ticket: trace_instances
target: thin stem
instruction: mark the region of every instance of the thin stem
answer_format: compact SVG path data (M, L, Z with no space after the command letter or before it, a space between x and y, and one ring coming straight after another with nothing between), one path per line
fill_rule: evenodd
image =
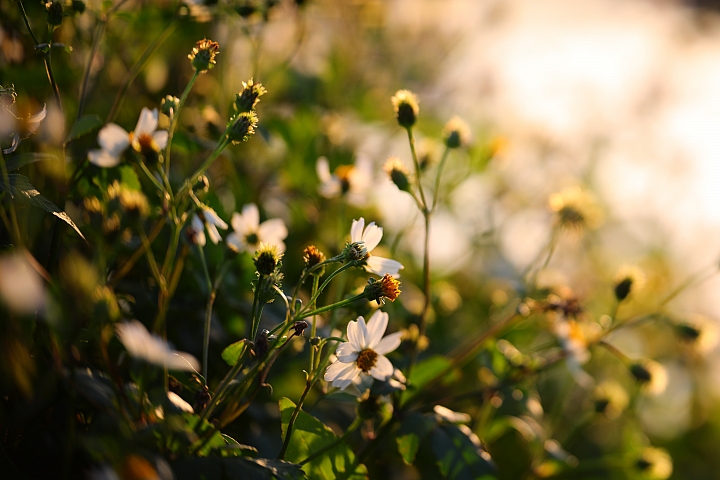
M165 279L160 272L158 265L153 255L151 245L143 229L141 227L139 230L139 235L151 270L157 281L161 291L167 292L167 287Z
M346 263L330 274L327 278L319 288L313 295L305 308L303 308L296 318L297 319L304 318L311 315L305 314L307 310L311 307L314 303L333 278L335 277L344 271L354 266L353 263ZM304 315L302 317L299 315Z
M22 247L23 241L20 234L19 225L17 219L17 215L14 202L14 198L10 195L9 203L10 217L14 231L15 243ZM5 159L5 155L0 151L0 167L2 168L2 172L3 180L9 194L10 183L8 172Z
M319 314L328 311L336 309L352 303L358 300L365 298L363 293L357 295L339 302L335 303L306 312L302 312L295 317L294 320L298 320Z
M310 354L310 370L312 373L315 363L315 359L316 353L319 347L317 346L312 346ZM317 317L313 315L311 329L311 333L310 337L311 339L316 337L317 325ZM316 293L319 285L319 276L315 275L313 278L312 296Z
M32 38L36 46L40 43L34 33L30 25L28 17L23 4L22 0L18 0L18 2L22 15L25 24Z
M440 162L438 168L435 181L435 186L433 194L433 201L430 213L434 212L436 207L439 196L440 186L440 181L443 169L450 152L450 148L446 147Z
M112 106L105 123L109 123L114 120L122 103L122 101L130 86L139 73L152 55L169 37L172 33L177 25L177 18L173 22L168 25L165 29L148 47L140 58L136 62L126 76L123 82L123 85L117 93Z
M97 26L93 40L89 56L84 71L78 98L78 105L77 120L81 117L84 111L86 99L86 93L93 61L100 43L100 39L104 33L107 23L107 16L103 19L101 19Z
M150 171L142 160L137 163L139 164L141 169L145 174L147 178L151 181L158 190L159 191L164 193L165 189L154 176Z
M53 38L53 27L48 25L48 44L47 51L44 52L43 57L49 81L52 87L57 106L62 115L63 120L64 118L64 113L61 100L59 88L54 76L51 63L51 59Z
M207 379L208 361L211 322L213 306L216 296L216 291L214 288L210 293L206 308L203 342L203 377Z
M406 128L412 156L414 164L417 184L418 189L422 202L423 209L423 213L427 213L427 202L424 194L424 190L422 184L421 174L421 170L416 151L415 142L414 137L412 132L412 128Z
M169 178L172 141L180 113L200 73L200 72L196 70L187 85L180 98L177 110L173 112L169 132L168 140L164 157L164 170ZM192 182L197 177L190 177Z
M137 261L141 258L144 253L146 248L146 244L141 244L141 245L113 276L108 283L109 286L115 286L132 268ZM162 230L165 221L161 220L156 223L156 224L148 239L148 245L152 244L152 243Z
M314 383L308 379L304 389L289 420L285 437L281 450L277 458L282 461L289 445L295 422L298 416L307 395L310 391Z

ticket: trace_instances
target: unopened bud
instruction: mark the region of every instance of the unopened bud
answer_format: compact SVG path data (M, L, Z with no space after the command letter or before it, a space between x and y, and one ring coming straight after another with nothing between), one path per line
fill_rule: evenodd
M417 116L419 112L418 100L415 94L408 90L398 90L391 100L396 116L399 125L405 128L411 128L416 122Z
M235 144L247 141L255 132L255 128L257 127L258 117L253 111L240 113L231 117L228 126L227 137Z

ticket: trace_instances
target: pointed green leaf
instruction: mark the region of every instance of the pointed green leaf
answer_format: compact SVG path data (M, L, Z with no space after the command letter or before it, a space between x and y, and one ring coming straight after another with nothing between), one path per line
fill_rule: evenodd
M221 355L223 359L227 364L231 366L235 366L246 345L246 340L244 339L227 346L222 352Z
M8 174L9 185L5 184L4 179L0 178L0 190L8 191L14 201L20 204L34 206L42 209L54 215L68 224L79 234L81 238L86 239L68 215L34 188L27 177L19 174Z
M96 114L87 114L78 119L71 129L66 140L66 143L82 136L90 132L103 125L102 119Z
M132 190L139 191L141 190L141 185L140 181L136 172L130 165L124 164L119 167L120 176L120 180L122 184L126 187Z
M16 170L26 165L40 161L44 160L57 159L57 157L53 155L40 153L22 153L11 156L7 159L6 163L6 167L8 171Z
M285 456L286 461L301 463L312 454L332 444L336 445L302 466L309 479L328 480L339 478L358 480L367 478L367 468L363 465L359 465L348 475L345 470L354 464L356 458L349 446L343 442L338 442L338 438L333 431L319 420L301 410L294 424L291 440ZM295 404L287 398L281 398L279 403L281 413L283 438L286 434L289 421L295 408Z

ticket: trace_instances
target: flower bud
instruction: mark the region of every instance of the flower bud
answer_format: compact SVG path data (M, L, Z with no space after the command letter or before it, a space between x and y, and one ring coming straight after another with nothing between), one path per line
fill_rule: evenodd
M368 256L368 252L363 241L348 243L343 250L342 255L345 261L349 261L359 262L366 259Z
M409 172L398 157L390 157L386 162L384 166L385 171L396 186L402 191L409 192L410 188Z
M53 0L47 2L45 6L47 13L47 24L53 28L61 25L63 17L63 4L59 1Z
M303 259L308 270L321 263L326 259L325 255L318 249L314 245L310 245L304 249L303 254ZM314 270L311 275L321 276L324 272L324 267Z
M204 39L197 42L191 53L188 56L196 72L205 73L216 65L215 57L219 54L219 43L206 39Z
M258 120L257 115L252 111L250 112L244 112L234 115L230 120L228 126L227 137L235 144L247 141L255 132Z
M275 245L261 243L259 248L256 252L255 256L253 260L258 273L267 276L273 274L280 263L282 256L278 251Z
M453 117L448 121L443 130L443 139L446 147L452 149L467 145L470 140L470 128L463 120L458 117Z
M176 96L168 95L161 100L161 104L160 111L169 117L173 117L179 106L179 100Z
M629 296L631 292L641 289L644 285L645 281L643 273L639 268L632 266L622 266L615 277L614 293L618 301L621 302Z
M252 77L247 83L243 81L243 90L237 94L233 106L236 111L240 113L253 111L259 101L259 97L267 93L267 90L263 87L261 83L254 83Z
M418 100L415 94L408 90L400 90L395 93L391 100L396 116L399 125L405 128L411 128L416 123L416 119L419 112Z
M72 0L71 6L73 11L76 13L80 14L84 13L84 12L86 8L85 2L82 0Z

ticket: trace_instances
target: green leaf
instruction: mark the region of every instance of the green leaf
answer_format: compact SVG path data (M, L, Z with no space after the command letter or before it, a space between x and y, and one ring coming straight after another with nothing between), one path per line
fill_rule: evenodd
M115 411L115 396L110 379L105 375L99 372L94 372L89 369L76 369L74 373L75 388L89 403L99 408L104 408L110 411Z
M349 446L342 442L338 442L338 438L333 431L319 420L301 410L294 424L291 440L285 455L285 459L291 462L302 462L312 454L323 448L336 443L336 446L328 450L311 461L303 465L303 469L310 479L329 480L338 478L355 479L367 479L367 468L363 465L358 465L350 475L345 473L347 468L354 464L355 457ZM290 418L295 408L295 404L287 398L281 398L279 403L281 412L283 437L285 436Z
M122 184L130 190L141 191L141 184L136 172L130 165L124 164L118 167L120 174L120 180Z
M223 359L227 364L231 366L235 366L246 345L246 340L244 339L227 346L222 352L221 355Z
M198 480L202 479L223 480L241 479L246 480L300 480L305 478L300 466L279 460L267 459L252 459L241 457L219 457L197 458L179 458L171 464L177 480Z
M403 405L420 391L433 379L451 366L451 361L446 357L437 355L419 362L413 370L408 380L408 389L401 395L401 405Z
M450 480L464 480L495 479L496 469L489 455L480 448L458 425L444 424L435 429L431 435L432 450L436 457L439 468L444 477Z
M14 201L20 204L34 206L42 209L54 215L68 224L79 234L81 238L85 239L79 229L65 212L61 210L34 188L27 177L19 174L8 174L9 185L5 184L4 179L0 178L0 190L8 191Z
M404 462L408 465L412 465L421 442L433 429L438 424L435 415L423 415L419 413L411 413L402 421L401 426L396 438L398 450Z
M90 132L103 125L102 119L96 114L87 114L78 119L71 129L66 140L66 143L82 136Z
M213 449L220 449L226 446L226 442L223 438L221 432L206 420L202 420L196 415L186 413L181 414L186 420L188 429L197 432L198 436L202 438L207 433L212 430L209 439L204 441L201 449L197 451L197 454L201 456L208 456ZM201 427L197 428L198 422L202 422Z
M44 160L57 159L54 155L38 153L21 153L13 156L7 159L6 163L6 167L8 171L16 170L26 165L40 161Z

